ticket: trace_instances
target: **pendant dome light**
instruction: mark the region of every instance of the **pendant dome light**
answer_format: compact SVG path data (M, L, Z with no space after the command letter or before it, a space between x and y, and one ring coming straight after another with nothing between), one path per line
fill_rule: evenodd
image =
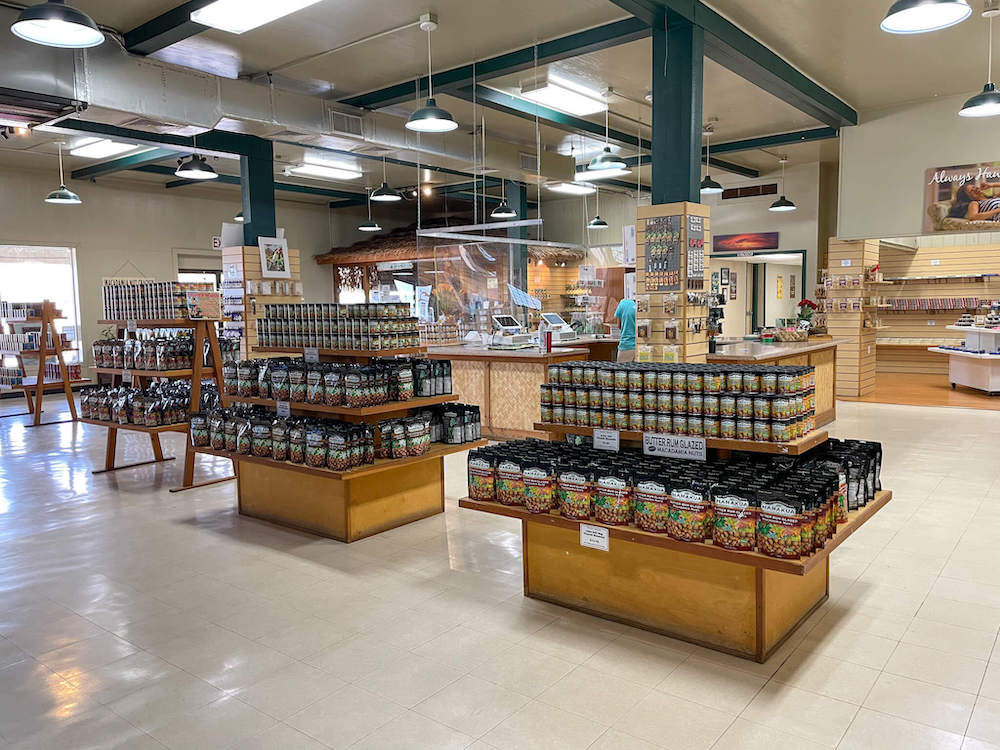
M982 15L988 19L988 69L987 82L984 86L982 92L968 99L958 113L963 117L991 117L1000 114L1000 93L996 92L992 77L992 43L993 39L992 28L993 18L1000 13L996 0L987 0Z
M782 173L781 178L781 185L782 193L779 199L773 202L768 209L771 212L787 212L794 211L798 208L794 203L787 199L784 193L785 187L785 166L787 162L787 156L781 156L780 161Z
M368 209L368 221L356 227L358 230L364 232L377 232L382 230L382 227L376 222L372 221L371 207L372 193L369 188L368 193L368 199L367 203Z
M208 180L217 179L219 175L208 163L206 159L194 153L186 163L182 159L178 159L178 167L175 171L174 175L182 179L193 180Z
M67 189L64 183L64 178L62 154L62 141L58 141L58 157L60 184L59 188L49 193L43 201L50 204L67 205L79 205L83 203L78 195Z
M513 219L517 218L517 212L508 204L506 196L506 180L502 180L503 194L501 201L497 207L493 209L490 215L490 219Z
M586 168L590 171L599 171L622 170L627 169L627 163L619 156L612 153L609 143L609 109L605 109L605 146L601 153L592 159Z
M962 22L971 15L972 10L966 0L897 0L890 7L879 27L884 31L896 34L919 34L944 29Z
M11 32L20 38L30 42L52 47L77 49L99 46L104 40L104 35L93 20L86 14L65 4L65 0L47 0L49 1L25 8L11 26Z
M378 202L398 202L402 200L402 196L395 190L388 186L386 175L386 160L383 156L383 184L370 194L370 200Z
M609 225L606 221L601 218L599 214L599 207L600 195L599 188L596 189L596 206L595 217L587 223L587 229L598 230L607 229Z
M710 174L706 174L700 185L700 193L704 195L720 194L724 191L722 185L713 179ZM715 126L711 124L706 124L703 129L703 133L706 138L706 164L710 169L710 138Z
M238 223L244 223L245 221L244 215L242 211L241 211L236 214L236 215L233 220Z
M459 126L450 113L438 106L433 96L431 48L431 32L437 29L438 25L431 14L420 21L420 28L427 32L428 68L428 97L424 105L412 113L405 124L406 129L418 132L433 133L450 132Z

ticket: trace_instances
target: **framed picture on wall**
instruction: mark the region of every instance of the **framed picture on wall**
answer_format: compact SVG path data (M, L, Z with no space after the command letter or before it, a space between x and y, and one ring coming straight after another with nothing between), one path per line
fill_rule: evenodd
M286 238L273 238L259 237L258 242L260 252L261 268L261 274L263 278L291 278L288 246Z
M732 271L730 275L729 294L729 299L734 301L737 297L737 275L736 271Z
M796 293L796 278L794 274L789 274L789 299L795 299Z
M727 266L720 269L720 277L722 285L728 285L730 280L730 270Z

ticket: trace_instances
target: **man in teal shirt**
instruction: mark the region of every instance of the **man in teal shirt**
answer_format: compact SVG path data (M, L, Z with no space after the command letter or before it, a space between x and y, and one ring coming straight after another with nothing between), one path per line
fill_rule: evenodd
M635 362L636 350L636 305L634 300L628 299L622 299L615 312L614 317L620 322L621 332L617 355L617 362Z

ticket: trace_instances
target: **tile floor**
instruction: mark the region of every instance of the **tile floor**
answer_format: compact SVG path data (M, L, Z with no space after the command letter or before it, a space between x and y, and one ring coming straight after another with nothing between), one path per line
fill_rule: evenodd
M522 598L518 523L456 508L464 488L464 457L448 459L447 513L346 547L235 516L232 483L169 495L181 469L179 462L94 477L89 471L103 461L104 430L78 424L25 429L22 417L0 421L0 748L247 749L398 748L527 750L534 748L717 750L840 748L1000 749L1000 463L996 459L1000 413L969 410L843 403L834 434L880 439L885 445L884 483L896 498L833 555L830 601L764 666ZM149 451L144 436L125 433L119 441L119 452L133 461ZM199 464L200 473L224 472L225 462L209 459ZM181 437L167 436L168 450L181 451Z

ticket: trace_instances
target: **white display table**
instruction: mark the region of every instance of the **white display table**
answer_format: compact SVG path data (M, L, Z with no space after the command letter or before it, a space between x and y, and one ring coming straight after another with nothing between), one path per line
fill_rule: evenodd
M946 329L965 333L965 351L941 347L928 347L929 351L947 354L949 358L949 380L953 388L960 385L986 392L989 395L1000 394L1000 354L982 353L975 351L996 352L1000 343L1000 329L991 329L978 327L950 325Z

